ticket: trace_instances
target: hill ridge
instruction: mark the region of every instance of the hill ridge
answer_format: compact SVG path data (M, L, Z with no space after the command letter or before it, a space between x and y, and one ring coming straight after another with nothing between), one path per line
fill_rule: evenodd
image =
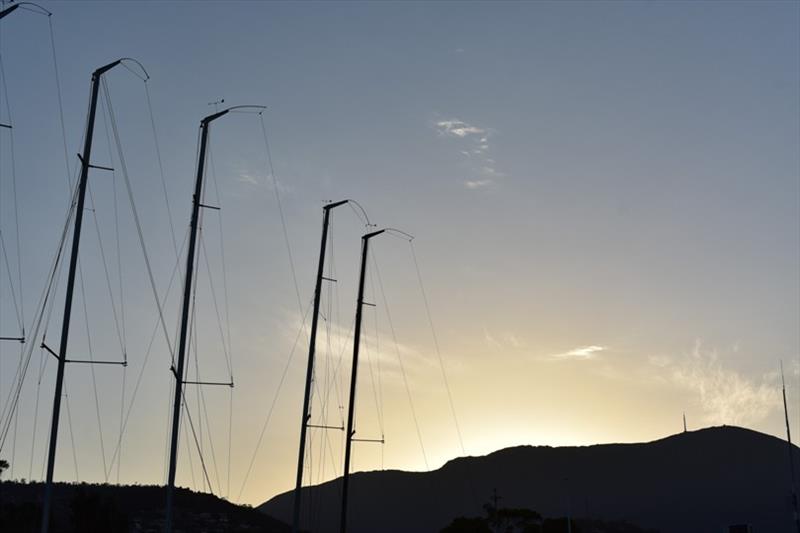
M560 446L517 445L486 454L451 459L434 471L420 472L398 470L357 472L351 476L351 533L438 531L457 516L481 515L481 501L474 503L464 480L469 478L480 498L487 499L493 487L502 493L508 506L531 508L547 516L564 515L566 493L574 500L586 500L580 512L587 517L611 520L627 520L644 527L660 529L664 533L706 533L736 522L753 523L756 532L783 533L791 532L791 512L788 506L789 474L786 442L776 437L743 427L723 425L674 434L647 442ZM319 505L317 533L329 531L326 524L337 524L340 478L307 488ZM291 491L275 496L257 508L285 521L293 498ZM800 466L800 448L792 446L799 459L794 463Z

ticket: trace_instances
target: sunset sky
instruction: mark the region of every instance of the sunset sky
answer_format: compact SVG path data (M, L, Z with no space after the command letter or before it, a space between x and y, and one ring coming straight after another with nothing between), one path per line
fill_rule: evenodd
M229 332L234 387L187 388L186 395L215 494L254 505L293 487L307 347L303 324L313 290L324 201L355 198L376 225L398 228L415 236L413 244L386 234L375 239L369 273L364 328L357 409L358 437L387 439L385 445L356 444L354 469L433 469L462 454L481 454L512 445L581 445L652 440L682 431L683 411L690 429L723 424L739 425L785 438L778 361L785 363L792 430L800 433L800 3L786 2L274 3L240 2L42 2L52 15L66 139L62 134L48 18L20 9L0 21L0 123L12 122L21 244L17 255L9 130L0 129L0 223L9 263L0 262L0 335L18 334L9 278L19 299L17 256L21 266L24 321L29 332L70 203L65 153L73 175L85 125L91 71L120 57L134 57L146 67L159 149L157 153L143 82L119 66L105 75L157 290L166 292L188 226L199 120L220 105L263 104L272 165L268 159L259 115L234 113L213 123L205 200L222 211L206 211L197 287L197 358L192 352L189 379L230 380L221 337ZM105 101L100 101L92 162L117 169L90 173L92 211L86 211L81 251L82 287L74 302L69 357L102 359L117 360L127 351L128 369L71 364L66 372L69 412L62 409L56 479L163 484L171 398L170 358L138 240ZM312 423L339 426L349 377L360 237L367 229L346 205L333 211L330 276L323 295ZM11 478L43 478L56 360L39 350L39 332L21 396L18 419L0 455L12 463ZM312 484L341 475L342 431L312 431L306 480ZM0 411L5 410L21 353L18 343L0 342ZM197 448L182 430L179 484L204 489ZM120 469L112 458L119 436L123 378L126 411L141 372L141 380L122 442ZM47 345L58 346L66 264L47 331ZM162 305L171 341L177 334L179 293L174 285ZM433 325L431 330L412 252L416 254ZM276 182L292 256L290 261L276 195ZM260 448L255 446L276 397Z

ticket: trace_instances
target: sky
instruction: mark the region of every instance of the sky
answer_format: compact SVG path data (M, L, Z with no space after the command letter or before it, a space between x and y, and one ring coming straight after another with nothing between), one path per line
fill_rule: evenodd
M396 227L414 236L413 244L392 234L374 238L367 276L365 313L357 404L357 437L385 439L385 444L357 443L353 469L434 469L455 457L519 445L582 445L655 440L688 429L731 423L784 438L779 365L785 363L792 430L800 436L800 8L797 2L266 3L252 2L47 2L50 18L19 9L0 22L0 121L14 126L0 131L0 223L9 264L0 264L0 336L19 333L12 291L29 333L63 227L85 126L91 71L123 56L137 59L150 75L146 86L132 61L105 74L91 161L115 171L91 170L69 349L71 359L127 360L129 365L68 365L55 479L163 484L171 397L170 349L177 332L179 301L175 265L182 273L201 117L229 105L266 105L264 114L230 114L213 122L204 202L221 210L204 210L188 380L234 381L235 388L187 386L186 402L194 433L183 419L177 483L208 491L199 459L202 454L214 493L254 505L293 487L307 352L308 310L313 293L324 201L356 199L377 227ZM351 360L360 239L367 229L354 208L334 209L325 275L338 280L324 285L311 423L342 426ZM11 478L42 479L56 367L38 343L57 347L64 299L64 271L38 338L25 345L0 343L0 411L6 408L20 359L34 347L3 456L12 463ZM342 474L342 430L311 430L305 483L317 483ZM109 98L160 306L156 306L108 110ZM121 411L129 414L120 439ZM51 22L58 73L54 74Z

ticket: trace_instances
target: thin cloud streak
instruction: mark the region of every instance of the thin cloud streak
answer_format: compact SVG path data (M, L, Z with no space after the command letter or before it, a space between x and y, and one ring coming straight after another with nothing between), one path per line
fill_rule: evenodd
M476 189L489 186L493 184L493 180L483 179L481 180L468 180L464 182L465 186L470 189Z
M554 357L561 359L573 359L586 360L596 358L598 353L607 350L607 347L595 345L589 345L575 348L566 352L555 354Z
M445 120L437 122L436 125L440 135L446 135L464 138L470 135L475 135L484 134L485 130L456 119L451 120Z

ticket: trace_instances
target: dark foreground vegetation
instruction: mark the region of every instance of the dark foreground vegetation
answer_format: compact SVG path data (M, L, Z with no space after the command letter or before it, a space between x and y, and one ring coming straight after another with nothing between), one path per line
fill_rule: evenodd
M138 532L159 533L163 530L165 491L161 486L78 484L59 483L54 488L54 506L51 525L52 533L117 533ZM236 505L214 496L185 489L176 489L176 533L284 533L290 530L288 526L250 507ZM38 533L41 509L40 501L44 486L40 483L20 483L7 481L0 483L0 533Z
M508 533L659 533L658 530L646 529L624 522L611 522L585 519L575 520L566 517L550 518L543 517L538 513L529 509L519 508L501 508L495 509L491 504L484 505L485 517L459 517L455 519L446 527L442 529L440 533L493 533L497 532Z

